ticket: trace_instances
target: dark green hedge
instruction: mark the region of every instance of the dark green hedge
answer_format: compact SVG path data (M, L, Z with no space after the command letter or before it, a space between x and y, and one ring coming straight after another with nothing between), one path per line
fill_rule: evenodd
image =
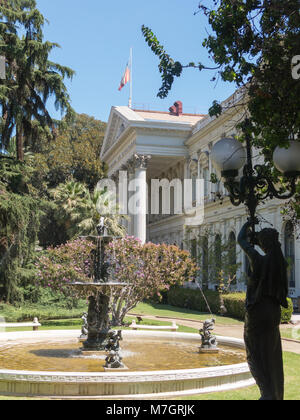
M167 303L174 306L185 308L202 312L209 312L207 305L200 290L187 289L176 287L170 290L167 297ZM224 304L228 312L226 315L243 321L245 317L245 303L246 293L233 293L229 294L223 295ZM204 293L211 310L215 314L219 314L220 302L219 292L208 290L204 292ZM288 299L289 303L289 309L282 308L282 315L281 322L286 323L290 322L293 312L293 305L291 299Z

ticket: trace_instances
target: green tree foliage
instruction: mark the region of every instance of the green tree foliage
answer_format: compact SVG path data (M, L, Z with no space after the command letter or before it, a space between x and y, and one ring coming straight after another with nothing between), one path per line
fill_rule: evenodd
M46 184L48 187L53 188L67 181L70 176L75 180L86 184L90 190L94 189L98 181L103 178L105 171L104 165L100 160L100 153L106 128L106 124L92 117L85 114L76 114L74 120L68 123L64 120L64 126L58 130L58 134L55 140L49 143L45 136L40 137L31 143L30 149L34 154L33 165L39 170L38 182Z
M193 240L186 240L186 246L190 249L195 261L200 268L200 273L199 271L203 289L208 289L210 285L217 286L221 292L228 284L235 285L237 282L237 273L241 265L238 261L238 253L236 240L230 239L226 240L220 235L214 235L211 231L207 231Z
M120 216L116 207L114 208L110 196L104 191L100 191L96 189L92 192L88 191L87 185L71 180L63 184L60 184L57 188L52 191L54 202L57 206L57 211L55 215L57 222L67 233L69 239L80 236L97 235L97 228L100 218L100 209L105 209L105 223L108 228L109 234L116 236L124 236L125 230L120 224Z
M247 128L253 139L253 143L263 154L267 164L275 179L280 181L272 163L273 150L279 145L285 147L291 139L300 140L300 82L292 77L292 58L299 55L300 35L300 23L299 0L215 0L211 1L203 0L199 5L198 13L202 13L206 16L211 30L207 37L201 44L207 49L214 73L213 81L220 77L224 81L234 83L244 94L244 99L239 105L239 110L244 109L244 115L250 122ZM184 68L191 67L201 71L210 68L202 63L190 63L185 65L172 59L150 29L143 26L142 31L146 41L153 51L160 59L159 67L162 77L162 86L158 94L162 98L167 96L173 84L175 77L181 76ZM219 116L225 109L215 100L210 110L210 116ZM295 201L291 207L296 211L295 216L300 218L299 207ZM241 124L236 127L245 130L245 125Z
M52 119L47 109L47 102L50 97L54 97L56 108L61 110L65 114L67 119L71 119L73 114L68 93L64 83L65 78L72 78L74 72L69 68L53 62L49 60L49 56L53 49L60 46L58 44L43 40L43 26L46 20L36 7L36 0L3 0L0 4L0 54L6 58L6 78L0 81L0 107L1 111L0 126L1 143L4 147L8 146L12 135L16 133L17 156L19 160L24 160L24 146L28 145L32 137L37 135L38 131L42 130L50 137L55 136L57 122Z
M24 277L26 269L30 264L34 255L39 227L39 201L33 196L29 194L29 190L27 182L30 179L31 171L24 163L18 163L11 159L2 159L0 161L0 300L6 300L12 303L23 300L23 291L21 288L21 282Z
M215 71L225 81L234 82L238 88L244 87L248 96L246 106L251 115L252 129L257 146L262 148L266 157L270 158L272 152L277 145L286 145L291 136L299 137L300 131L300 83L292 77L291 61L294 56L299 55L300 27L299 0L293 0L233 0L213 0L213 7L206 6L207 1L202 1L199 5L199 12L204 13L208 20L212 32L202 43L207 49ZM192 67L201 70L210 68L202 63L190 63L185 65L170 58L153 33L149 28L143 26L142 31L146 41L160 60L159 69L162 75L163 84L158 96L166 97L171 88L175 77L180 76L184 67ZM210 114L218 114L223 111L219 104L215 102Z

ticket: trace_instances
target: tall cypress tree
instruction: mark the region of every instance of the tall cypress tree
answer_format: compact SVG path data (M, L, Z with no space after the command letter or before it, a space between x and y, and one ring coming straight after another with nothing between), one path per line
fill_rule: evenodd
M43 30L45 19L36 6L36 0L0 0L0 55L5 56L6 62L6 78L0 81L0 133L2 146L7 147L13 135L16 135L17 151L17 158L22 161L24 157L24 145L28 144L32 135L36 132L36 120L50 137L55 135L58 122L52 118L47 108L48 99L53 96L55 100L55 106L65 115L67 120L73 118L73 111L70 104L70 99L64 82L65 78L71 79L75 72L69 68L50 61L49 56L52 50L60 45L48 41L44 41Z

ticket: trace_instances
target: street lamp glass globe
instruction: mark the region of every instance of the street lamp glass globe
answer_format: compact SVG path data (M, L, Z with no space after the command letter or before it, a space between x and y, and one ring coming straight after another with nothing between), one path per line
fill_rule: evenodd
M285 148L277 147L274 152L273 159L275 167L281 172L286 175L300 174L300 142L296 141L291 141L289 147Z
M216 169L224 175L225 174L231 172L237 172L245 165L247 156L246 151L242 144L234 138L223 138L215 144L212 150L212 154L211 155L213 163Z

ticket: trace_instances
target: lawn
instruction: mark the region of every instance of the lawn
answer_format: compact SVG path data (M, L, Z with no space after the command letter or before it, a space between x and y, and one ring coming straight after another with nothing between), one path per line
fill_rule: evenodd
M201 313L196 311L183 308L174 307L170 305L158 304L140 303L137 307L132 310L131 313L136 314L147 316L152 316L183 319L189 319L197 321L203 321L207 319L212 317L212 315L208 313ZM243 322L232 318L213 315L218 325L243 325Z
M283 338L292 339L298 341L300 341L300 325L296 326L288 328L281 328L281 335Z
M81 330L82 320L77 318L77 319L50 320L44 321L42 325L39 329L40 331L51 330ZM144 319L142 323L143 325L162 326L171 326L170 322L166 322L155 320ZM197 333L199 330L192 328L179 325L178 332L188 332ZM6 330L6 332L23 331L32 331L32 328L28 327L20 327L16 328L10 328ZM133 318L129 317L124 319L126 323L131 323ZM125 327L120 328L123 329L130 329Z
M59 319L69 319L76 318L81 319L83 313L87 311L87 306L86 301L82 300L78 302L78 307L71 309L65 308L58 304L51 304L47 305L37 304L28 304L18 307L4 303L0 302L0 318L4 318L6 322L20 322L33 321L34 317L36 317L41 321Z
M300 355L292 353L286 352L284 354L285 378L285 400L300 400ZM252 386L252 387L240 389L239 390L200 395L196 396L183 398L183 400L257 400L261 397L257 386Z
M57 322L58 329L67 325L71 327L82 324L81 318L83 313L87 311L87 305L85 301L80 301L78 307L73 309L69 309L61 307L58 305L45 305L37 304L25 305L21 307L16 307L8 304L0 303L0 317L4 318L6 322L21 322L32 321L34 317L37 317L44 327L53 325L53 320L62 320L62 323ZM207 313L202 313L192 310L182 308L174 307L170 305L143 303L141 303L130 312L134 314L171 318L191 319L197 321L203 321L208 318L211 318L211 315ZM243 325L241 321L232 318L213 315L216 319L217 325ZM71 320L67 324L65 320Z

